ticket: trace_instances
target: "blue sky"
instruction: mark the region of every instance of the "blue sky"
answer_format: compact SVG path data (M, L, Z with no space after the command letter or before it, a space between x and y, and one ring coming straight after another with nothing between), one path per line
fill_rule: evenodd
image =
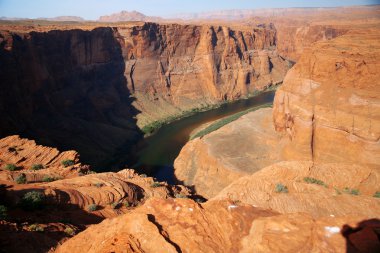
M194 12L201 12L228 9L245 9L268 8L299 7L326 7L354 5L380 4L380 0L321 0L317 1L299 0L0 0L0 16L32 18L43 17L52 17L66 15L80 16L87 19L96 19L100 16L126 10L130 11L135 10L151 16L166 16L177 13Z

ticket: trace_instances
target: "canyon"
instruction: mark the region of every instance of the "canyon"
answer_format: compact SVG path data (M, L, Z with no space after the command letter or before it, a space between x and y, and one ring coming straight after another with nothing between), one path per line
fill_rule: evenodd
M133 148L133 144L143 137L143 129L154 130L154 125L182 115L195 110L208 108L224 102L239 99L274 85L280 84L291 64L275 52L276 30L272 27L240 31L224 27L146 23L141 25L130 24L113 27L98 27L84 26L82 30L53 30L54 26L38 26L39 31L33 32L34 28L22 26L14 31L4 30L1 34L1 65L0 80L4 87L1 96L0 116L3 120L0 130L0 136L18 134L36 140L41 144L58 147L62 150L74 149L80 153L83 160L99 169L115 165L109 159L123 149L128 154Z
M8 252L290 252L376 252L380 250L380 170L380 110L379 103L380 21L376 16L379 6L342 9L341 13L331 16L331 10L312 10L309 19L289 8L282 17L261 16L240 21L196 20L178 24L141 22L91 23L64 24L0 22L0 117L0 238L0 248ZM124 166L146 134L154 132L155 128L189 114L219 106L223 103L254 96L263 91L276 88L272 107L244 111L206 123L193 130L192 137L181 150L174 163L174 172L179 185L171 185ZM218 125L214 129L206 131L211 125Z

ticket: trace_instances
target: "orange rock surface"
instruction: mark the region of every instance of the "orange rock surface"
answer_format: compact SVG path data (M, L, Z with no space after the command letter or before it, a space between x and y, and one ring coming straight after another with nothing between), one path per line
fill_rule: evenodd
M267 167L251 175L238 179L220 192L214 199L223 199L227 198L282 213L287 213L300 212L307 213L316 218L342 216L365 216L367 219L380 217L380 199L372 197L379 190L380 178L380 172L379 170L357 165L349 164L330 163L321 165L315 165L311 162L306 162L294 161L292 162L281 162ZM288 193L276 192L276 184L281 184L287 187ZM310 183L311 178L319 180L319 183ZM356 189L358 195L354 192L351 191Z
M274 102L273 115L276 130L285 134L288 142L282 153L285 159L302 160L312 160L316 162L348 162L364 164L379 168L380 164L380 101L380 71L380 61L379 26L372 29L352 32L332 40L318 43L301 57L300 61L288 73L283 85L276 93Z
M214 196L225 187L237 179L243 176L249 175L275 162L280 160L281 145L279 145L280 140L280 136L276 134L273 125L271 107L246 114L237 120L201 138L197 138L187 143L182 149L179 155L174 162L175 172L175 176L186 185L194 186L197 193L207 198Z
M239 205L226 201L210 201L204 204L200 205L190 200L179 199L173 200L151 199L143 206L125 215L112 219L108 219L97 225L92 226L85 231L61 245L56 252L100 252L201 252L309 252L313 251L330 252L345 252L350 242L341 234L347 226L355 227L364 217L358 216L335 218L330 217L315 219L306 214L286 214L280 215L274 212L257 208L244 204ZM375 250L380 246L377 240L373 240L369 245ZM367 235L375 234L373 228L367 228ZM373 221L373 226L380 225ZM351 238L359 237L351 234Z

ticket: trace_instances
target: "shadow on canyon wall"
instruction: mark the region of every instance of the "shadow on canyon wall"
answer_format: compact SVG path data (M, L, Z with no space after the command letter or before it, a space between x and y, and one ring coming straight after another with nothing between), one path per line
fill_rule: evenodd
M143 133L137 128L135 116L140 112L132 106L133 99L127 87L127 81L124 75L125 63L122 54L122 50L116 31L111 28L97 28L91 31L75 30L61 31L55 30L43 33L34 32L23 34L17 34L5 32L0 32L0 137L17 134L27 138L35 140L38 144L55 147L62 151L74 149L80 153L82 162L91 165L97 171L112 169L112 164L117 170L117 164L122 164L128 157L124 155L123 159L113 160L114 154L120 151L121 146L125 151L143 138Z

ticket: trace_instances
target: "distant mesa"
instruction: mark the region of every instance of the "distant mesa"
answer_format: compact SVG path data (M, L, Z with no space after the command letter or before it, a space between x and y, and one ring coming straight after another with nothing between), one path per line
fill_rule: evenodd
M147 16L139 12L135 11L130 11L132 12L126 11L120 11L122 12L112 14L110 15L101 16L98 20L98 21L103 22L114 22L133 21L146 21L153 22L162 21L163 19L159 17L155 17Z

